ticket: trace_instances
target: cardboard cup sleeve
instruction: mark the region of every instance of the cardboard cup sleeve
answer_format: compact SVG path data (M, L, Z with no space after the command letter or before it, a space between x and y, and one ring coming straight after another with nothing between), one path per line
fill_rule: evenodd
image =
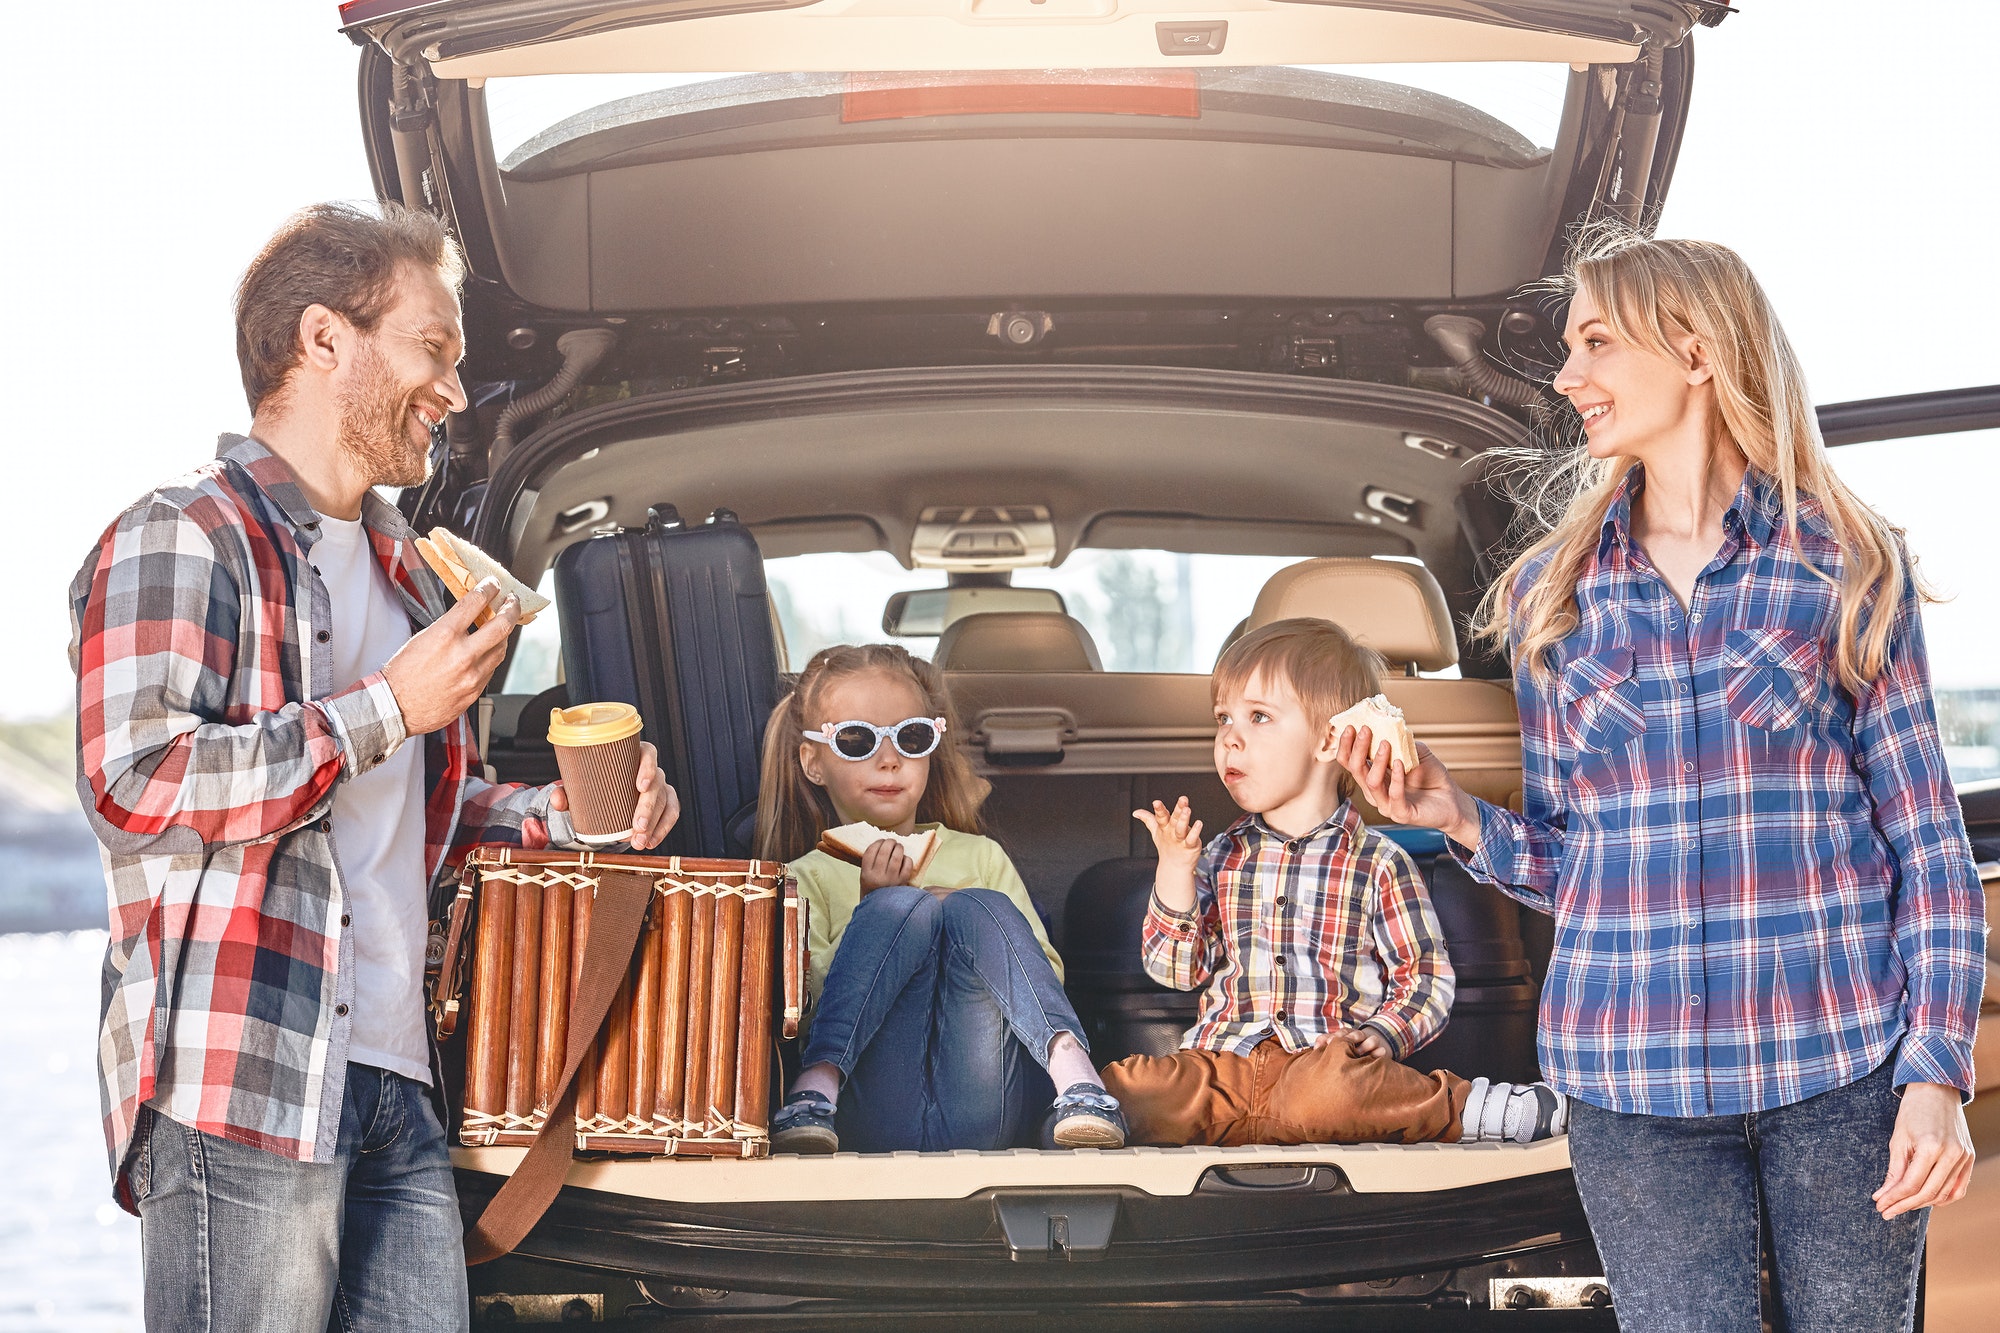
M573 827L580 836L611 842L631 835L638 796L636 781L641 759L641 737L635 734L618 740L586 746L553 746L568 800Z

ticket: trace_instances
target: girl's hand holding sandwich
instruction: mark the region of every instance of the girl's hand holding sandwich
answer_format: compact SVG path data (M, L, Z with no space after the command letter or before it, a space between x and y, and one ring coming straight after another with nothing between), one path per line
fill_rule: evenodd
M870 844L862 854L860 866L860 894L864 897L876 889L907 885L914 872L913 864L896 841L885 837Z

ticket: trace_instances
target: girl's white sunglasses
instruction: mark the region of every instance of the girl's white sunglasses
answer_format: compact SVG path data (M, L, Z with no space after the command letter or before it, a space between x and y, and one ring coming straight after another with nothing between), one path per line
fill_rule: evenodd
M856 720L826 724L820 729L801 732L806 739L828 745L838 756L850 761L864 761L875 755L884 739L889 740L899 754L910 759L924 758L937 750L946 727L945 718L912 717L887 728Z

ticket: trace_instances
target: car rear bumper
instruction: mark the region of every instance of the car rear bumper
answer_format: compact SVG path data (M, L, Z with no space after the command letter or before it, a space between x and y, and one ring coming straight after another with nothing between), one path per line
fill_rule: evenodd
M577 1163L565 1191L520 1249L523 1255L697 1287L822 1297L977 1302L1013 1297L1105 1300L1182 1299L1277 1291L1448 1270L1586 1241L1589 1233L1567 1166L1566 1144L1532 1145L1312 1145L1301 1148L1129 1149L1116 1152L844 1155L745 1162L661 1160ZM459 1189L468 1217L484 1207L520 1150L458 1150Z

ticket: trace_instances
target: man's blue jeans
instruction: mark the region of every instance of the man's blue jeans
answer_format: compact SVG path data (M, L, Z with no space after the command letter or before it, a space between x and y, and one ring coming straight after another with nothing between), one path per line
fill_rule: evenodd
M192 1129L143 1109L131 1181L141 1214L146 1326L150 1333L193 1331L204 1333L318 1333L322 1330L463 1330L470 1327L461 1225L445 1137L423 1084L377 1068L350 1063L335 1161L303 1163Z
M1006 895L987 889L960 889L940 898L913 887L888 887L863 896L839 944L816 1007L802 1064L832 1063L844 1077L837 1122L843 1149L862 1152L1005 1148L1019 1145L1033 1131L1035 1114L1054 1094L1045 1070L1050 1045L1063 1030L1084 1042L1080 1023L1026 920Z
M1628 1333L1754 1333L1759 1329L1760 1204L1768 1216L1780 1312L1775 1328L1846 1333L1889 1333L1910 1328L1929 1209L1910 1212L1884 1223L1869 1197L1887 1175L1889 1145L1899 1102L1892 1083L1893 1059L1863 1079L1802 1102L1755 1114L1684 1118L1622 1114L1572 1101L1569 1143L1576 1180L1606 1270L1621 1328Z

